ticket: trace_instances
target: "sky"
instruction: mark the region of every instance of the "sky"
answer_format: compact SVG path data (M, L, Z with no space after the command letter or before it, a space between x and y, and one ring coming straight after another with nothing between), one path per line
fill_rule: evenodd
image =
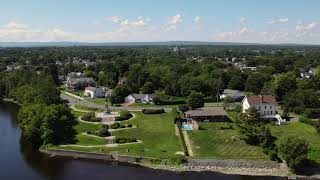
M97 42L140 42L163 41L199 41L222 42L269 43L277 44L282 43L320 44L320 0L1 0L0 9L0 42L39 42L62 41Z

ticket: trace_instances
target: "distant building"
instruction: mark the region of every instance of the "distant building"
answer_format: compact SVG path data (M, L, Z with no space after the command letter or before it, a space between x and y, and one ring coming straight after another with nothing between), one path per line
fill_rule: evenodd
M67 86L69 89L76 90L82 90L86 88L87 87L91 87L89 86L93 87L96 86L96 83L94 79L90 77L82 77L78 78L69 78L67 81Z
M154 96L155 98L155 94L132 94L128 95L125 99L125 103L130 103L128 104L137 103L152 103L153 101Z
M260 114L262 118L275 118L277 109L276 111L277 102L274 96L266 95L259 95L255 96L246 96L243 101L243 112L251 108L255 108Z
M91 87L86 87L84 92L84 96L86 96L92 98L101 98L105 97L105 90L104 92L103 88Z
M245 93L242 92L238 90L227 89L226 88L220 96L220 99L224 99L224 98L228 97L235 101L242 101L245 96Z

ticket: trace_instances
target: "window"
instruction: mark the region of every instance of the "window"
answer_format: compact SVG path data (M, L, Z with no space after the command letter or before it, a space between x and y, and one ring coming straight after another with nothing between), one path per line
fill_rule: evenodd
M265 109L267 109L267 106L265 106Z
M270 106L270 109L272 109L272 106Z

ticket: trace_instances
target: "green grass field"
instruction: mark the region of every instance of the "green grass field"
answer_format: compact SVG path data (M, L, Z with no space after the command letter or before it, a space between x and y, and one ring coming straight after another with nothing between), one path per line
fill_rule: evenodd
M134 112L135 118L127 122L138 127L134 129L116 131L111 134L120 137L132 137L142 141L142 143L138 144L127 145L123 145L116 147L110 148L104 147L104 148L74 147L59 147L55 146L51 148L53 148L74 150L92 152L111 152L116 151L120 154L140 156L153 157L162 157L175 156L176 151L182 151L179 139L175 134L175 127L173 121L172 113L167 113L156 115L146 115L141 112ZM99 130L100 125L91 124L87 123L79 122L79 124L75 127L78 133L77 137L78 141L77 145L101 145L106 144L106 140L102 138L98 138L87 136L80 133L90 131Z
M316 161L320 163L320 135L313 126L299 122L291 122L286 125L279 126L271 125L273 124L268 125L273 135L277 137L278 139L282 137L291 136L297 136L302 138L308 141L312 150L309 153L309 158Z
M244 141L240 140L237 131L233 129L221 129L221 127L228 128L229 124L225 122L211 122L207 123L202 123L201 126L206 130L193 131L189 131L188 134L192 144L195 157L200 158L230 159L237 159L260 160L268 160L268 157L262 152L262 148L258 146L247 145Z
M86 98L87 101L97 104L101 105L105 105L106 99L107 98ZM110 105L109 101L108 104Z

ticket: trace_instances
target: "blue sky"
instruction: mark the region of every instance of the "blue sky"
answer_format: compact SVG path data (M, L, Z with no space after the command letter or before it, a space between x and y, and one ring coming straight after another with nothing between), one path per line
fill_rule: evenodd
M211 0L96 0L2 0L0 8L0 41L77 41L100 42L147 41L191 40L196 41L242 42L273 43L297 43L320 44L320 19L320 0Z

